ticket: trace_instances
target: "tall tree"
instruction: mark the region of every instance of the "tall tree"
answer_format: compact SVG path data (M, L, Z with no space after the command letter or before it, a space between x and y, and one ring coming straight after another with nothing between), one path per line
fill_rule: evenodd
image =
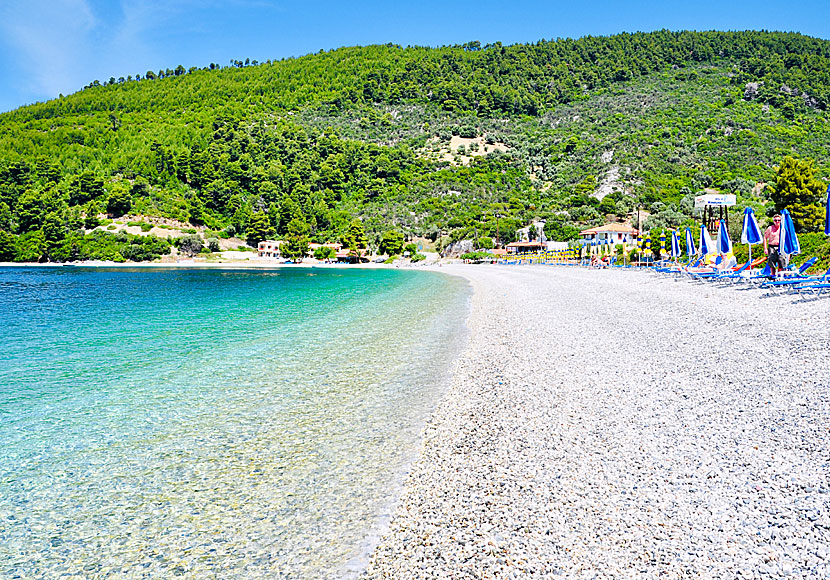
M775 184L771 196L776 212L786 208L792 216L797 232L812 232L817 231L823 226L824 212L822 205L822 197L826 189L826 185L814 177L815 168L813 160L800 160L786 155L777 171Z
M273 236L274 232L270 225L268 217L264 212L256 212L252 216L247 229L247 242L249 246L257 247L260 242Z
M308 224L299 218L294 218L288 225L288 234L286 237L285 242L281 245L280 250L281 255L286 258L297 261L301 261L308 254L309 248L309 241L308 236L309 228Z
M354 219L350 224L343 240L343 242L348 248L361 249L365 249L367 245L365 230L362 222L358 219Z
M399 255L403 253L404 237L402 233L392 230L391 230L384 233L380 243L380 253L390 256Z

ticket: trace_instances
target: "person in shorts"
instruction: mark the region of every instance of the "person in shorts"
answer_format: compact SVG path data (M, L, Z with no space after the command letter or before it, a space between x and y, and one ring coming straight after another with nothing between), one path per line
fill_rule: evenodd
M770 268L770 274L773 278L782 267L783 267L781 257L779 253L779 247L781 223L781 216L777 213L773 218L773 223L768 227L764 233L764 251L768 258L767 262Z

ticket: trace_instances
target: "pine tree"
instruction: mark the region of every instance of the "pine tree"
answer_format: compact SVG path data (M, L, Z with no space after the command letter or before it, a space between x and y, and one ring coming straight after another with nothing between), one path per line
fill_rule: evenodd
M273 236L273 232L266 214L262 212L256 212L253 215L248 225L247 232L247 242L249 246L257 247L260 242Z
M307 223L297 218L290 221L287 228L288 232L285 242L280 248L280 252L283 257L300 262L308 254L309 248L309 243L308 234L309 228Z
M771 198L775 205L775 209L778 213L783 209L788 209L792 217L797 232L816 232L823 226L824 211L821 206L822 196L825 191L825 184L815 179L814 174L815 169L813 160L803 161L786 155L778 169L775 184L771 194Z

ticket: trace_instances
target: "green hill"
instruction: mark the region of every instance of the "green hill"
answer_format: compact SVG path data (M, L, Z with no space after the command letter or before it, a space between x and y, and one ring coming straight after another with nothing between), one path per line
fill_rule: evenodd
M785 155L813 161L817 177L825 176L829 160L830 42L789 33L664 31L508 46L471 44L439 48L379 46L341 49L284 61L161 71L92 83L77 93L0 115L0 259L145 258L167 250L163 242L103 232L109 218L161 223L179 232L198 229L204 238L285 236L293 219L316 241L349 240L359 218L370 245L377 246L383 232L390 229L444 243L476 234L509 240L533 218L547 218L551 236L567 238L584 225L627 216L639 206L651 214L649 227L678 226L690 220L692 195L708 187L737 193L740 204L771 210L768 187Z

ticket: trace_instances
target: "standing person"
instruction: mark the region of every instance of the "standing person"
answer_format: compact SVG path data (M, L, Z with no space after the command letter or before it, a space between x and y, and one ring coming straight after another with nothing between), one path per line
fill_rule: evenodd
M773 223L765 230L763 238L764 248L765 255L768 255L768 264L770 268L770 273L773 278L781 267L781 258L779 252L779 246L781 223L781 216L777 213L773 218Z

